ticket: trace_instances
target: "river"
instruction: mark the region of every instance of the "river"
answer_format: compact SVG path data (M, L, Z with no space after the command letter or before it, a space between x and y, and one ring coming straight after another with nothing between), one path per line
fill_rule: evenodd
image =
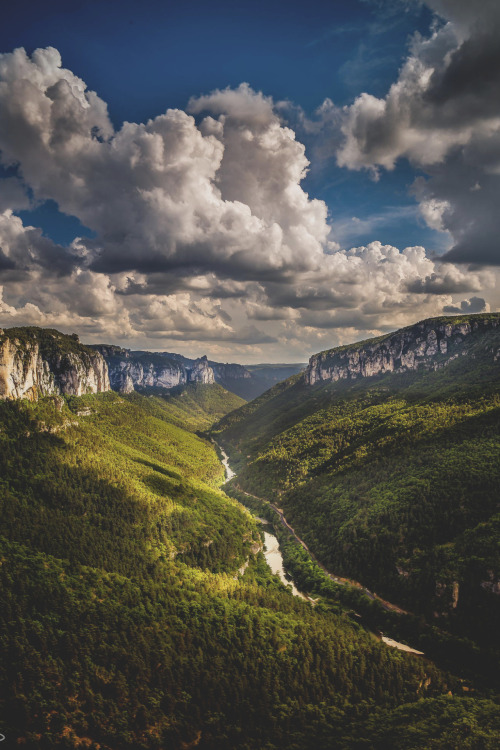
M286 586L290 586L293 594L314 604L314 600L299 591L293 582L286 577L282 556L279 545L279 541L275 535L266 530L264 533L265 544L263 552L267 563L273 574L277 574L281 580ZM387 646L418 655L423 655L423 653L404 644L382 635L382 637L375 636L387 645ZM212 442L218 447L222 457L221 462L224 467L226 475L226 482L235 477L236 473L229 467L229 458L224 449L212 439ZM282 521L306 550L311 554L308 548L304 543L295 533L284 517L283 512L271 503L269 503L278 514ZM331 574L322 566L321 566L327 575L338 582L347 582L347 579L339 579ZM398 611L403 614L404 611L395 606L385 602L393 611ZM365 588L365 593L372 599L378 598ZM243 573L248 563L242 569Z
M229 464L229 460L228 456L223 448L213 440L211 441L218 447L222 457L221 461L223 466L225 470L226 478L226 482L235 477L236 475L234 471L230 468Z
M291 587L291 590L294 595L309 601L309 598L303 594L298 590L293 582L286 577L282 556L277 537L269 531L265 529L264 533L264 547L263 552L267 563L273 574L277 574L284 585ZM224 449L214 441L218 448L222 456L221 462L225 470L226 476L226 482L235 477L236 475L229 465L229 459ZM246 565L239 571L241 575L242 570L246 569Z
M309 597L300 592L292 581L287 578L284 570L282 554L281 553L278 540L276 536L268 531L264 531L265 546L263 551L267 563L273 574L277 574L281 580L286 586L290 586L293 594L306 600L310 601Z

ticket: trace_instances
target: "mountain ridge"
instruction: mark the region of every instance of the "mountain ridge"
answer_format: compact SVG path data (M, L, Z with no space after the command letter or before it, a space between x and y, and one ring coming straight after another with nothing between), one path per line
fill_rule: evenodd
M318 382L371 376L384 373L397 372L401 373L421 369L438 369L462 354L468 354L468 347L461 346L470 335L479 332L481 326L490 329L500 326L500 313L488 313L475 315L430 318L381 336L319 352L311 357L305 372L306 383L313 385Z
M152 352L141 350L132 350L109 344L99 344L90 346L102 354L108 363L111 385L114 390L123 393L131 393L134 389L155 388L170 389L191 382L218 383L227 390L247 400L251 400L265 391L275 383L303 369L303 364L250 365L246 366L236 363L223 363L208 359L206 355L197 359L192 359L179 354L167 352Z
M360 582L406 608L479 641L494 644L494 632L500 621L500 554L498 546L500 475L498 459L500 448L500 314L430 319L377 339L327 351L322 360L313 355L308 372L289 379L222 419L212 432L231 456L242 489L275 502L318 559L328 568ZM396 345L397 354L415 353L415 358L403 368L390 349ZM323 367L322 377L311 384L310 374ZM361 366L375 362L376 372ZM352 372L347 369L352 355Z

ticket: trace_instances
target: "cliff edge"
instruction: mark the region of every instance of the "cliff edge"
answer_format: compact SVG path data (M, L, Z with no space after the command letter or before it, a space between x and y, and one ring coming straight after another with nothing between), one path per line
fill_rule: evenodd
M79 395L109 391L110 387L107 364L101 354L81 344L76 334L66 335L52 329L45 329L34 327L20 327L18 328L0 329L0 398L5 399L27 398L35 401L39 396L55 395Z
M445 366L450 362L460 356L474 356L476 346L481 342L482 346L490 347L493 359L500 359L500 312L476 315L446 317L429 319L380 337L324 351L311 357L304 375L306 384L313 385L322 381L333 382L344 379L355 379L388 373L401 373L418 370L435 370ZM485 334L496 332L489 342L485 340Z

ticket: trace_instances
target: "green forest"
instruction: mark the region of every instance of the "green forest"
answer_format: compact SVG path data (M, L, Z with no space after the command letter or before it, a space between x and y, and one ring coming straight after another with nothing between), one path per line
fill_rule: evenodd
M327 390L313 388L316 405L333 420L347 419L344 432L331 430L302 397L284 416L289 434L273 433L277 399L301 392L300 376L248 405L219 386L195 384L165 394L104 394L0 402L0 461L1 549L0 557L1 731L11 745L42 750L52 748L104 750L303 750L497 748L500 734L500 711L497 687L472 677L466 683L452 662L408 654L386 646L371 631L382 627L382 614L374 607L359 622L352 612L364 606L347 589L327 588L321 568L311 565L284 536L281 540L285 561L306 589L319 595L315 604L294 596L267 567L262 552L262 528L243 505L223 491L224 471L207 430L221 435L242 468L238 481L279 499L316 545L321 560L335 554L318 526L300 516L299 487L310 480L310 501L327 508L330 496L321 496L322 466L326 466L335 492L347 491L351 485L334 484L370 465L366 451L381 440L365 481L382 476L386 453L394 460L410 451L411 441L391 437L395 424L403 436L405 420L421 424L422 447L434 436L422 410L420 384L407 383L391 397L380 383L374 393L346 389L343 398L350 410L343 416ZM450 452L465 421L480 420L474 440L495 443L496 392L478 384L482 399L458 396L449 412ZM259 448L239 415L256 419L262 407L269 418L255 433ZM475 554L489 555L487 528L482 537L469 539ZM466 508L468 528L479 528L484 516ZM342 445L342 468L336 473L332 460L336 445ZM320 462L312 457L319 438L329 452ZM300 450L311 457L307 474L299 473ZM299 412L312 421L301 434L300 422L291 423ZM252 473L255 463L263 466L259 481ZM276 483L267 467L276 459ZM227 437L241 429L238 446ZM440 403L445 404L446 382L441 383ZM416 633L413 621L408 624L408 639ZM285 472L272 451L290 466ZM372 484L358 491L367 498ZM366 414L358 421L358 404ZM469 426L464 437L472 443ZM449 547L449 566L455 550Z
M326 569L359 582L457 638L468 639L485 649L496 670L500 663L497 635L500 624L500 597L495 593L500 574L500 390L499 365L492 355L500 345L499 334L493 330L480 337L469 357L455 359L442 369L306 385L302 376L296 376L224 418L213 431L240 470L233 486L274 502L284 510L286 517Z

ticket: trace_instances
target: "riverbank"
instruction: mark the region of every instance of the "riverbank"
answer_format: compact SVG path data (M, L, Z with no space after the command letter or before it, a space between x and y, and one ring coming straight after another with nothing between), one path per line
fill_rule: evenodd
M409 615L406 611L396 605L382 599L358 582L332 574L317 560L306 544L298 535L288 522L282 510L270 501L258 497L241 489L234 480L231 487L233 497L238 500L258 518L256 510L244 502L238 494L259 503L261 507L270 509L278 518L280 523L303 550L314 564L333 584L355 590L363 594L370 603L375 603L385 611L401 615ZM284 558L278 533L273 534L268 530L264 531L265 545L263 552L267 563L273 573L278 575L284 584L291 587L292 593L315 605L318 600L300 590L295 579ZM424 655L424 652L377 632L369 631L381 642L390 647L418 655ZM237 476L229 464L229 458L223 447L211 439L220 454L220 459L226 473L226 485ZM363 619L363 615L356 611L351 611L355 618ZM266 518L267 523L272 524L272 518ZM315 589L314 594L324 595ZM342 597L336 597L338 601ZM352 606L351 600L348 606ZM225 487L226 491L230 488Z
M298 590L307 591L309 601L338 615L349 618L387 646L399 648L402 651L417 652L418 657L432 660L436 665L459 678L464 692L492 690L496 693L500 690L500 681L497 670L492 667L497 663L496 653L481 649L471 641L409 612L378 597L360 584L355 586L347 579L331 574L315 560L307 546L295 532L284 516L282 511L266 500L238 490L235 472L230 469L227 454L217 446L218 451L227 461L226 467L231 473L231 479L226 482L224 490L254 514L272 525L278 541L284 568Z

